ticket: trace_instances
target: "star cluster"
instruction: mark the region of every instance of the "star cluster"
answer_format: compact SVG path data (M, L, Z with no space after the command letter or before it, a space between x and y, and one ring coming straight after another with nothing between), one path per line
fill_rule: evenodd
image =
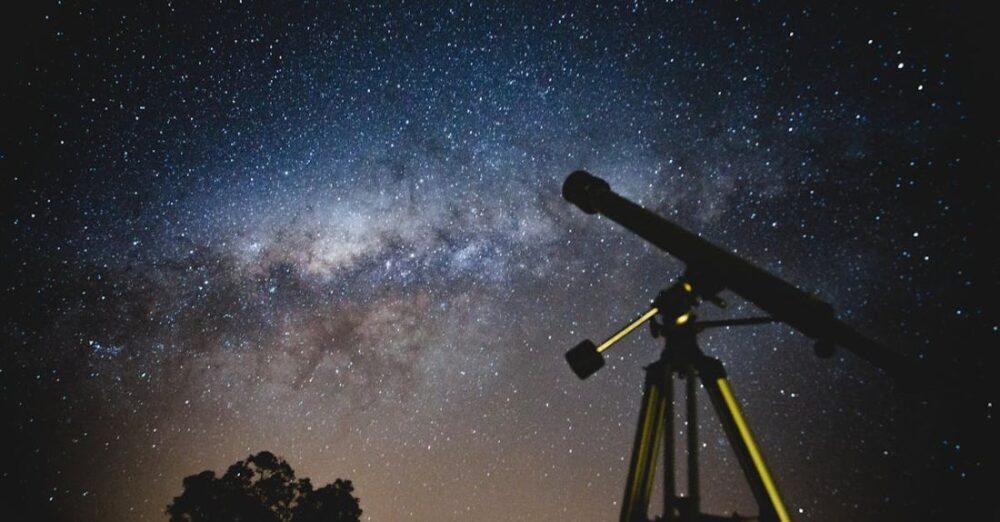
M617 518L641 392L642 366L656 359L657 344L640 332L608 352L608 367L584 383L573 377L561 354L583 338L599 339L632 318L685 267L605 219L582 214L560 197L561 181L580 168L607 179L615 190L834 304L843 319L915 360L975 369L984 343L996 343L998 322L976 293L995 284L996 272L983 268L979 231L989 229L986 207L994 183L976 177L997 168L978 153L991 145L978 135L977 47L956 28L968 13L873 6L813 7L692 2L508 5L469 3L220 3L186 5L46 3L18 23L4 101L13 114L0 156L5 186L15 196L4 215L5 320L0 386L16 464L2 473L21 506L41 518L76 520L159 520L185 475L223 467L255 451L272 450L318 484L349 477L369 520L604 520ZM885 376L848 352L817 360L808 339L781 325L711 330L700 337L707 352L722 359L796 520L887 520L984 507L976 489L987 474L979 426L992 419L992 399L965 391L902 396ZM704 508L713 513L757 512L706 399L700 416ZM729 295L729 309L701 308L707 319L755 315L754 307Z

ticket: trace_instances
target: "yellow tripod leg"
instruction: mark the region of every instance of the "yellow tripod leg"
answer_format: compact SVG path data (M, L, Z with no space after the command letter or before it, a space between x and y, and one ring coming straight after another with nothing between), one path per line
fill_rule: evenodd
M738 429L741 438L750 455L754 466L763 483L773 507L780 522L790 522L790 518L777 489L773 481L733 394L726 378L722 377L716 380L720 392L727 408Z

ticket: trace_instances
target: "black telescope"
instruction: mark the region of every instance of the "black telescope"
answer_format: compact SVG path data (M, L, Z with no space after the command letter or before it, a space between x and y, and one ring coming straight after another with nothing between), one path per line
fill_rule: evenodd
M566 178L562 189L563 197L588 214L598 213L614 221L662 250L684 262L690 271L704 283L695 286L701 298L713 300L718 292L727 288L753 303L779 321L784 322L816 341L817 354L829 356L834 345L847 349L889 374L900 385L913 386L915 377L911 361L867 338L836 318L831 305L779 278L613 192L607 182L584 171L575 171Z

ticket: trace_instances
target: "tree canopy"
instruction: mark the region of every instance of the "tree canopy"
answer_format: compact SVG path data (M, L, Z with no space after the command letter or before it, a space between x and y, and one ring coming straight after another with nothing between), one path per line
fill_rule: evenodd
M350 480L337 479L331 484L315 489L308 478L297 479L290 464L269 452L262 451L230 466L221 478L209 470L183 478L183 493L165 508L172 522L358 522L362 512L358 499L353 496L353 486Z

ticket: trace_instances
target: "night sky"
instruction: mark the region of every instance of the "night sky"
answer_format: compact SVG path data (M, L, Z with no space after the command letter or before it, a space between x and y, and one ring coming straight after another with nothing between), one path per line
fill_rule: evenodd
M0 380L4 420L3 504L35 520L161 520L183 477L269 449L317 484L351 478L367 520L610 520L618 517L642 385L642 367L656 359L660 345L642 330L608 352L608 366L585 382L571 374L562 353L584 338L599 340L636 315L685 268L607 219L585 215L560 197L561 182L572 170L585 169L609 181L614 190L832 303L842 319L894 349L960 382L902 394L886 375L847 351L819 360L809 339L780 324L703 333L704 351L721 359L795 520L917 520L960 513L998 516L983 490L996 482L987 440L995 409L983 364L998 345L997 262L986 247L996 235L995 45L970 8L872 5L803 8L796 3L652 2L564 3L263 3L228 1L185 4L39 2L34 11L5 18L2 73L3 311ZM702 400L703 509L715 513L756 514L756 508L707 400ZM701 308L706 319L760 314L731 293L729 309Z

